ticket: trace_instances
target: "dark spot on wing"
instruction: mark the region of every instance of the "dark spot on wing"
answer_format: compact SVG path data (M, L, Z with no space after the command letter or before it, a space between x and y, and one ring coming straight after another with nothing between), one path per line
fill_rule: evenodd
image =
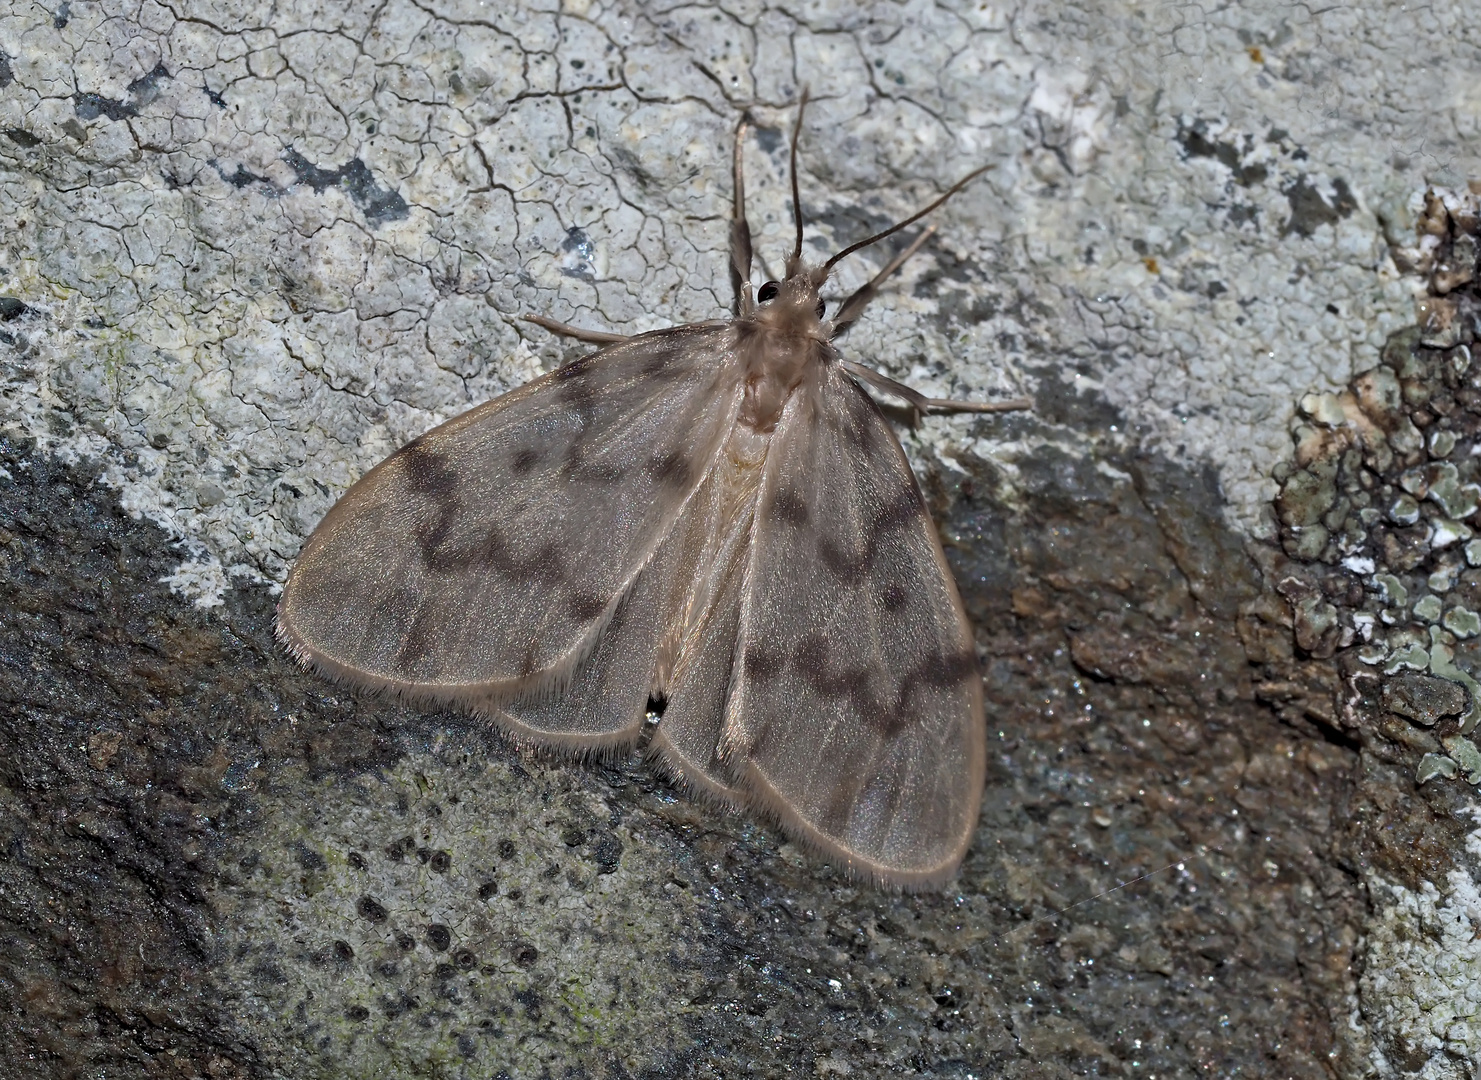
M520 475L528 474L540 460L540 453L536 448L527 447L519 450L512 459L511 466L513 472Z
M678 340L650 340L643 343L647 354L640 369L642 375L649 378L671 378L686 374L692 365L674 363L685 355L686 349L698 347L693 343L678 338Z
M533 583L549 586L559 583L565 576L565 569L560 547L554 542L548 543L528 557L518 562L509 576L525 579Z
M403 588L393 588L378 596L374 603L370 617L359 629L363 635L361 646L362 651L375 651L382 647L378 643L399 638L411 624L417 603L417 596L413 591Z
M831 650L826 638L821 633L813 633L802 637L793 653L792 667L816 693L825 698L856 697L868 694L869 671L867 667L843 668L833 669Z
M881 601L886 611L894 611L905 605L909 598L907 589L898 582L889 582L882 592Z
M744 668L746 676L759 683L765 683L776 677L784 667L785 658L779 650L762 645L748 645L744 657Z
M947 690L977 675L977 658L968 649L959 652L937 653L927 656L908 673L900 684L900 699L917 686L928 686L938 690Z
M679 451L670 451L669 453L652 457L647 464L648 472L653 478L666 486L680 488L687 486L692 476L692 468L686 455Z
M398 667L405 673L420 672L421 662L431 654L436 644L437 631L442 621L441 616L435 616L425 605L413 621L411 626L404 636L397 654Z
M818 536L817 545L818 557L825 567L841 582L852 586L860 583L867 575L875 553L875 546L873 542L866 545L864 551L858 554L854 554L828 536Z
M887 424L874 401L851 380L845 380L849 389L846 410L824 409L828 425L840 434L852 446L871 456L885 445L881 436L885 435L893 439Z
M909 485L898 492L895 497L876 511L872 518L863 551L857 552L851 551L846 544L828 535L819 535L817 542L818 557L825 567L843 583L857 586L867 577L877 556L882 539L888 532L918 521L925 515L922 501L912 477Z
M463 506L457 494L458 475L444 456L431 449L424 436L408 444L395 456L404 471L410 492L429 498L434 509L422 517L412 530L427 566L437 570L441 550L445 546Z
M578 436L569 444L560 470L561 475L569 479L598 484L611 485L620 482L625 475L624 470L611 462L589 456L587 442Z
M426 495L440 502L456 500L457 473L442 455L430 448L424 436L407 444L398 454L407 476L409 487L413 492Z
M863 786L868 777L864 772L859 772L852 774L834 775L833 788L828 800L818 820L818 825L825 833L835 836L843 836Z
M600 616L607 606L607 600L597 594L576 594L569 597L567 601L567 609L570 615L579 622L589 622Z
M921 660L901 681L896 701L885 722L878 727L886 739L895 738L906 728L921 721L918 698L922 689L929 689L950 691L978 675L976 657L969 649L944 653L932 653Z
M977 676L976 658L970 650L939 652L928 655L903 677L893 701L877 692L878 677L883 674L867 664L855 665L834 655L835 651L823 635L815 633L806 636L798 642L791 659L792 668L819 697L825 700L847 699L849 709L861 722L887 740L895 739L905 730L921 723L925 717L922 711L922 690L951 691Z
M561 401L575 411L580 430L584 432L590 427L596 416L596 405L599 394L599 390L590 379L577 378L573 375L564 377L565 381L557 382L557 388ZM573 364L557 370L557 376L577 365ZM574 375L581 375L582 371L577 371Z
M799 494L793 489L784 487L778 490L772 501L769 511L770 518L793 526L801 526L808 521L808 508Z
M419 526L416 533L430 569L442 572L478 570L493 570L508 580L551 587L565 579L565 569L560 547L555 543L549 542L533 552L522 552L508 542L496 526L490 525L475 539L459 544L444 530Z
M910 484L898 492L894 498L877 512L873 521L873 526L876 531L896 528L919 520L925 513L922 500L912 478Z

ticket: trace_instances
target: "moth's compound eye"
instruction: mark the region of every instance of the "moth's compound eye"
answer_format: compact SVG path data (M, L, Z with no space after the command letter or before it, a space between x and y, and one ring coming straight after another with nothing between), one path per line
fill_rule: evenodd
M777 282L773 281L768 281L761 286L757 294L758 301L764 303L773 299L779 294L779 286Z
M815 310L816 316L820 321L824 318L826 307L825 302L820 299L817 304Z

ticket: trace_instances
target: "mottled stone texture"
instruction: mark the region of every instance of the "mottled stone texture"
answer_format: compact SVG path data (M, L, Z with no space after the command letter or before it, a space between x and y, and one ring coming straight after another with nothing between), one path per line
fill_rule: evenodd
M0 10L0 925L0 1039L7 1076L1047 1076L1471 1076L1478 1051L1477 685L1476 288L1476 5L1343 7L821 2L661 6L625 3L70 3ZM996 167L945 210L941 233L847 339L848 354L935 394L1034 396L1032 416L934 419L905 440L931 497L982 646L994 756L982 823L956 890L908 899L853 887L748 822L694 804L635 761L579 766L519 758L477 726L343 693L294 669L271 643L272 595L303 538L351 480L415 434L580 352L517 319L525 311L623 331L711 317L725 307L730 134L745 115L758 252L774 265L791 240L784 134L802 83L814 93L800 169L810 252L819 256L909 211L979 164ZM834 297L863 282L888 251L846 261Z
M1043 1069L1192 1071L1211 1060L1223 1069L1317 1076L1340 1056L1360 895L1339 861L1341 807L1357 756L1304 721L1285 724L1257 701L1246 655L1228 617L1259 589L1256 568L1226 533L1206 531L1217 498L1208 480L1151 460L1127 460L1128 481L1050 454L1025 478L1018 512L1000 500L990 465L938 491L964 590L989 652L994 760L986 813L958 888L942 896L896 898L845 884L756 827L684 800L635 761L601 769L522 762L475 728L345 696L294 669L270 644L270 601L259 588L238 590L211 616L182 605L158 581L172 554L159 532L119 515L89 475L11 446L6 457L4 693L7 706L5 1020L45 1077L76 1069L111 1075L461 1076L558 1074L712 1076L849 1066L858 1074L1043 1075ZM1187 569L1168 553L1195 538L1203 543Z

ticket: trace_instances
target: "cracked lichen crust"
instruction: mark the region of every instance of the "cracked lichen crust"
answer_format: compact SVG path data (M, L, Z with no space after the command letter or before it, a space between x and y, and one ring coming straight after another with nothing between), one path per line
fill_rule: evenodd
M762 125L762 229L785 229L774 126L805 80L813 89L819 134L804 144L803 198L818 211L823 243L893 217L969 167L992 161L996 171L945 218L937 272L923 264L884 318L854 335L859 356L946 397L1016 389L1029 369L1106 395L1127 422L1170 453L1211 458L1243 526L1260 529L1293 400L1310 388L1339 387L1404 317L1406 300L1388 268L1380 223L1402 221L1413 169L1463 169L1464 154L1429 120L1451 30L1416 14L1339 11L1297 15L1278 4L1165 19L1140 8L1097 7L1048 23L1009 6L906 4L692 7L384 3L320 12L225 0L114 12L77 3L65 19L39 7L0 16L0 218L13 223L0 248L0 290L31 309L7 334L5 422L64 451L106 456L127 504L192 542L177 587L209 604L235 574L279 581L305 533L356 476L408 438L556 363L560 346L529 347L512 317L527 310L632 331L708 318L724 308L725 177L716 152L745 109ZM1343 56L1393 37L1436 59L1400 80ZM919 437L925 453L960 424L941 421Z
M1416 890L1378 877L1368 883L1377 912L1367 926L1359 1015L1376 1037L1369 1059L1376 1076L1439 1080L1472 1076L1481 1046L1481 946L1474 929L1481 920L1481 894L1474 866L1449 872L1442 888L1426 880ZM1466 845L1472 858L1481 853L1481 832L1471 832Z

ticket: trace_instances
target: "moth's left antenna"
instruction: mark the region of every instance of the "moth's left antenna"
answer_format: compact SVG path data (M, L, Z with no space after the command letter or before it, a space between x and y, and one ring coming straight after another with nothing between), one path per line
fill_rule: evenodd
M732 273L737 315L745 316L750 314L754 304L751 294L752 239L746 213L743 168L743 144L749 129L747 121L743 118L735 132L733 167L734 202L731 232Z
M798 142L804 114L809 99L810 91L804 86L799 102L797 114L791 138L789 166L791 177L792 196L794 207L795 233L795 242L793 251L788 261L786 272L789 278L795 274L800 266L803 240L803 220L801 211L797 159L798 159Z

